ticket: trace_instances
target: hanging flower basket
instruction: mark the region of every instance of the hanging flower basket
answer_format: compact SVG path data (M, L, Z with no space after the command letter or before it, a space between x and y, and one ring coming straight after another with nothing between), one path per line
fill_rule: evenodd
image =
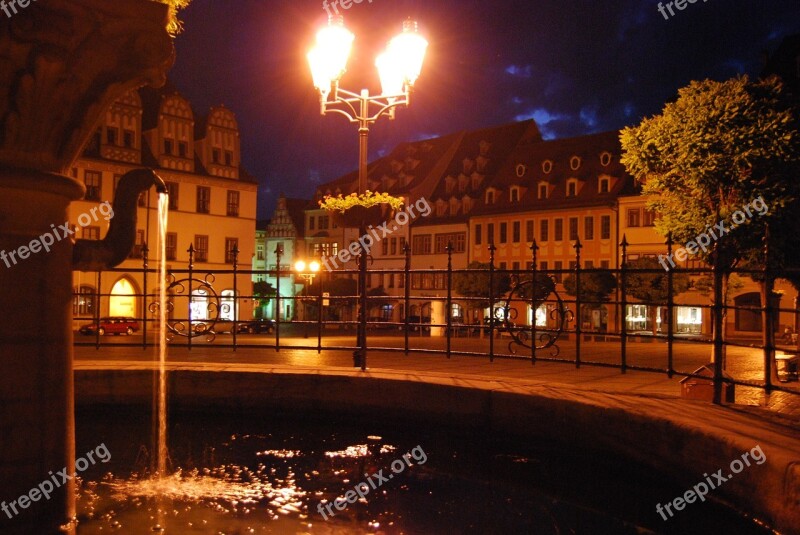
M385 193L376 193L368 191L361 195L353 193L345 197L339 195L335 197L327 196L319 203L320 207L330 212L334 223L337 227L346 228L357 228L361 226L377 226L390 218L392 213L403 206L403 200Z

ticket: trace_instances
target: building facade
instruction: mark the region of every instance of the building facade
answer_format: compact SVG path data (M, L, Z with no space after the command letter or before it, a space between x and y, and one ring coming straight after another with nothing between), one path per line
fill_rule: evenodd
M104 218L92 218L91 224L85 225L86 217L105 203L112 203L120 177L129 171L139 168L153 168L166 183L169 191L166 260L168 269L187 269L192 246L193 269L202 277L206 272L231 270L238 250L238 265L249 269L254 252L253 234L255 227L257 184L242 168L239 132L234 114L223 106L213 107L206 117L196 117L189 102L171 86L159 90L147 88L130 92L113 104L72 171L72 176L86 185L86 196L70 206L70 223L76 227L76 238L95 240L103 238L110 223ZM75 272L74 277L74 326L82 325L96 316L123 316L153 320L156 316L151 310L160 283L154 273L145 278L141 270L145 266L156 268L158 233L158 196L154 188L139 198L136 244L128 259L119 266L120 270L101 274ZM249 275L220 274L206 290L197 285L189 302L193 321L202 321L219 314L220 319L250 319L253 313L251 299L234 300L234 295L249 296L253 292ZM172 310L173 317L188 317L189 311Z

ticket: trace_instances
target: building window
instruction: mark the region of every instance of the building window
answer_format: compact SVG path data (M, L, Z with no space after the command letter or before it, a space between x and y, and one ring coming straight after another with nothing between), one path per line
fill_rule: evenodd
M603 215L601 218L601 239L610 239L611 235L611 216L607 215Z
M474 233L474 244L477 245L481 245L482 243L482 225L478 224L475 226Z
M138 206L142 207L146 207L148 202L148 197L149 191L144 191L146 192L141 192L138 197Z
M575 197L577 194L577 181L573 180L569 180L567 184L567 189L566 196L569 197Z
M184 141L182 141L178 143L178 148L179 156L182 158L187 158L188 156L188 143Z
M82 238L89 240L100 240L100 227L96 226L88 226L83 228L82 233Z
M570 167L572 170L576 170L580 169L581 161L580 157L574 156L570 159Z
M145 235L144 230L137 229L136 233L136 237L134 246L129 254L129 258L138 259L143 258L143 253L145 242Z
M166 241L165 245L166 251L166 259L169 261L175 261L177 257L177 248L178 244L177 233L169 232L166 236Z
M578 230L578 225L579 221L577 217L570 217L568 222L569 226L569 241L576 241L579 239Z
M431 234L426 235L414 236L412 245L413 253L416 255L424 255L431 254Z
M486 193L486 204L489 205L494 204L495 200L495 194L494 190L487 190Z
M329 228L330 224L330 217L326 215L321 215L323 216L319 216L319 222L318 226L319 230L324 230Z
M512 187L510 191L510 202L515 203L519 201L519 188L515 187Z
M534 238L534 222L533 220L530 220L526 221L526 241L529 242L533 242Z
M315 230L316 222L316 216L311 215L309 218L309 224L308 226L309 230Z
M505 222L501 222L499 228L499 241L502 245L503 244L507 242L507 223Z
M554 228L554 241L563 241L563 218L556 218Z
M240 192L236 191L230 191L230 189L227 193L227 216L238 217L239 215L239 210Z
M608 152L603 152L600 156L601 165L605 167L609 165L611 161L612 155Z
M656 212L646 209L643 212L643 226L648 227L655 226Z
M225 238L225 262L229 264L233 264L238 254L238 238Z
M173 140L169 139L165 139L164 142L164 153L167 155L172 155L174 150L174 144Z
M85 200L94 201L101 201L101 186L102 174L99 172L86 170L84 174L84 180L86 188Z
M519 243L521 239L521 221L514 221L512 224L512 243Z
M539 226L540 230L540 241L545 242L549 240L549 219L542 219Z
M388 241L390 241L390 254L393 256L397 255L397 242L396 238L392 238Z
M89 286L80 286L73 297L73 316L94 316L95 312L95 292L93 288Z
M174 182L166 182L168 192L169 206L169 210L178 210L179 184Z
M553 165L552 161L549 160L545 160L547 161L542 162L542 169L543 173L548 174L552 171L552 165Z
M447 245L451 244L453 253L461 253L465 252L465 247L466 233L436 234L435 249L436 254L447 254Z
M562 283L563 273L554 273L553 276L554 280L558 283ZM555 261L554 264L554 270L562 270L563 268L563 262L561 261Z
M594 219L591 215L584 218L584 240L594 240Z
M135 148L135 132L128 130L123 131L123 143L126 148Z
M489 223L488 225L487 223L487 243L490 245L494 245L494 237L495 239L494 225L493 223Z
M609 193L610 189L610 179L608 178L601 178L599 181L599 187L598 189L599 193Z
M549 196L549 189L547 184L545 183L541 183L543 184L539 184L538 191L538 198L541 199L547 199Z
M207 235L195 235L194 245L195 251L194 257L194 261L199 262L208 262L208 257L209 239Z
M216 148L212 150L212 162L216 164L220 163L221 154L221 150Z
M210 198L211 192L209 187L201 186L197 186L197 213L210 213Z
M107 143L110 145L117 145L118 137L118 131L116 128L112 128L108 127L106 132L107 136Z
M639 208L627 209L627 217L628 227L641 227L641 211Z
M388 256L389 244L389 239L385 239L381 241L382 250L381 253L384 256Z
M405 237L400 237L398 240L398 245L400 254L405 254L406 252L406 241Z
M225 151L225 164L228 166L233 166L233 153L230 151Z

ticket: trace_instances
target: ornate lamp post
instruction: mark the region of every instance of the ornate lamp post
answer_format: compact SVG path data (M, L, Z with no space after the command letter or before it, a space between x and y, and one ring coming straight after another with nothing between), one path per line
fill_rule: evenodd
M385 115L393 120L397 106L409 106L414 85L420 73L428 43L418 32L417 23L410 19L403 23L403 31L390 41L385 51L376 60L382 87L381 95L370 96L368 89L362 89L360 94L339 88L339 81L344 73L354 38L353 34L345 28L342 16L329 18L328 25L317 33L316 44L307 55L315 88L320 92L320 114L339 113L358 126L359 140L358 195L366 193L369 126ZM362 250L358 260L359 271L358 282L359 299L357 344L359 348L354 354L354 366L366 369L366 278L367 252ZM366 225L363 220L359 226L359 235L366 235Z

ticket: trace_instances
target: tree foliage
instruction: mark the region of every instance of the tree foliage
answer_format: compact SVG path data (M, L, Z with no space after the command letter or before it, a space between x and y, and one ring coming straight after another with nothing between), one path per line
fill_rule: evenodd
M731 231L716 242L721 267L731 268L746 256L757 256L766 224L800 196L800 140L797 111L780 81L775 78L752 82L744 76L722 82L710 81L695 81L679 91L679 99L666 105L661 114L644 120L637 126L624 129L621 134L622 162L633 176L644 184L642 193L652 197L647 206L657 212L656 229L663 235L671 234L676 243L685 244L723 220ZM730 223L732 214L760 196L770 210L765 216L756 215L735 226ZM699 250L698 257L712 264L712 248L704 252Z
M478 302L480 307L489 307L490 289L489 263L471 262L466 269L474 272L458 272L453 274L453 290L458 294L464 297L479 298L483 298L486 300ZM504 296L510 289L510 276L506 273L495 272L494 277L494 298L498 299ZM473 306L477 303L473 301Z
M580 276L580 299L583 303L600 305L602 303L609 301L609 296L617 289L617 281L616 277L610 270L604 269L582 272ZM568 295L573 296L578 296L578 290L575 275L571 274L564 279L563 284Z
M667 304L669 295L668 288L668 272L663 269L656 259L648 257L642 257L626 263L626 293L644 302L659 304ZM673 298L679 294L687 291L690 286L690 277L683 273L673 272ZM641 272L644 270L652 270L655 272Z

